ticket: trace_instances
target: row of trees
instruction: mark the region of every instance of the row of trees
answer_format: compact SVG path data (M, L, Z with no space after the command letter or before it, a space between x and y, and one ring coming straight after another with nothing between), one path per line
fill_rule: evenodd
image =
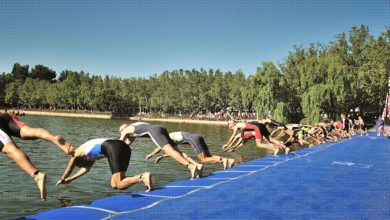
M181 70L168 71L145 78L125 78L95 76L84 72L62 71L57 79L56 72L42 65L37 65L30 70L28 66L15 64L11 73L0 74L0 105L57 108L131 112L137 111L191 114L222 111L229 109L244 111L255 110L260 116L272 110L277 120L311 123L320 120L320 111L335 115L358 108L360 112L379 113L384 104L390 72L390 27L376 38L370 34L367 26L353 27L348 34L344 33L337 35L336 39L328 44L313 44L308 48L297 47L277 66L271 62L264 62L252 76L241 72L223 72L219 70Z

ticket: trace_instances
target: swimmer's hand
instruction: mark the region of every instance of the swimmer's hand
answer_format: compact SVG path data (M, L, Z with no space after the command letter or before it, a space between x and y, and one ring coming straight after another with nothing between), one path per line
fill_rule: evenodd
M148 154L145 159L147 160L153 157L153 155L152 154Z
M70 181L67 177L66 179L59 179L61 180L57 181L56 186L60 185L61 184L67 184L71 183L71 179Z

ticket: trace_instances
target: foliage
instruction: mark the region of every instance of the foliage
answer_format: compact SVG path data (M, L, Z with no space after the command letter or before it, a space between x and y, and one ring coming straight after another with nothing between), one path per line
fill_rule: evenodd
M298 122L313 123L321 120L320 113L325 111L333 118L352 109L359 109L360 113L379 113L383 107L383 101L388 90L387 84L390 74L390 28L386 28L384 32L376 38L370 34L368 27L352 27L349 32L336 35L335 40L326 45L322 44L311 44L307 49L297 45L278 66L271 62L263 62L253 75L245 74L241 70L234 72L224 72L218 69L201 69L165 71L159 75L142 78L135 77L123 79L111 76L95 76L88 73L65 70L60 73L56 81L56 71L42 65L36 65L29 72L29 66L15 63L11 73L0 74L0 105L21 106L37 108L44 107L54 109L58 108L124 112L130 114L139 113L200 114L230 111L255 111L261 116L271 112L277 120L287 122Z

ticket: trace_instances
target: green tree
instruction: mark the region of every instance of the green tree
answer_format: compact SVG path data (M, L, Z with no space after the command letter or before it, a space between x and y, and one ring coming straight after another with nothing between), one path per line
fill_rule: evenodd
M245 104L251 103L255 109L258 115L267 115L269 111L274 112L276 108L277 103L282 102L281 98L282 94L280 94L281 88L280 86L281 82L282 76L280 72L272 62L263 62L262 67L258 67L255 75L249 78L249 84L243 92L243 96L245 100Z
M14 107L15 106L17 106L19 102L19 95L18 90L20 86L20 82L11 82L13 83L9 83L6 85L5 94L5 103L6 103Z
M303 94L302 101L302 109L305 116L303 122L308 124L312 124L320 121L321 119L320 114L324 109L328 107L331 101L331 92L326 84L319 84L311 87L308 91Z
M15 63L14 65L11 73L13 81L25 82L23 81L28 77L28 73L29 67L28 65L20 65L19 63Z
M45 66L41 65L36 65L33 69L32 67L30 74L29 74L31 78L36 79L43 80L51 82L54 82L56 77L56 72L53 70L52 70Z

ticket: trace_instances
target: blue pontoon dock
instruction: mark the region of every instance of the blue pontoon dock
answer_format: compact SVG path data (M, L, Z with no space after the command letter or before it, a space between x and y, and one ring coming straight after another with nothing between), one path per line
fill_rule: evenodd
M335 143L329 143L296 151L292 154L266 157L241 164L228 170L216 172L206 177L198 179L173 182L151 192L138 192L113 196L96 200L86 204L56 209L28 216L22 219L198 219L390 219L390 139L383 137L376 137L374 133L369 133L369 136L355 136L351 139L345 139Z

